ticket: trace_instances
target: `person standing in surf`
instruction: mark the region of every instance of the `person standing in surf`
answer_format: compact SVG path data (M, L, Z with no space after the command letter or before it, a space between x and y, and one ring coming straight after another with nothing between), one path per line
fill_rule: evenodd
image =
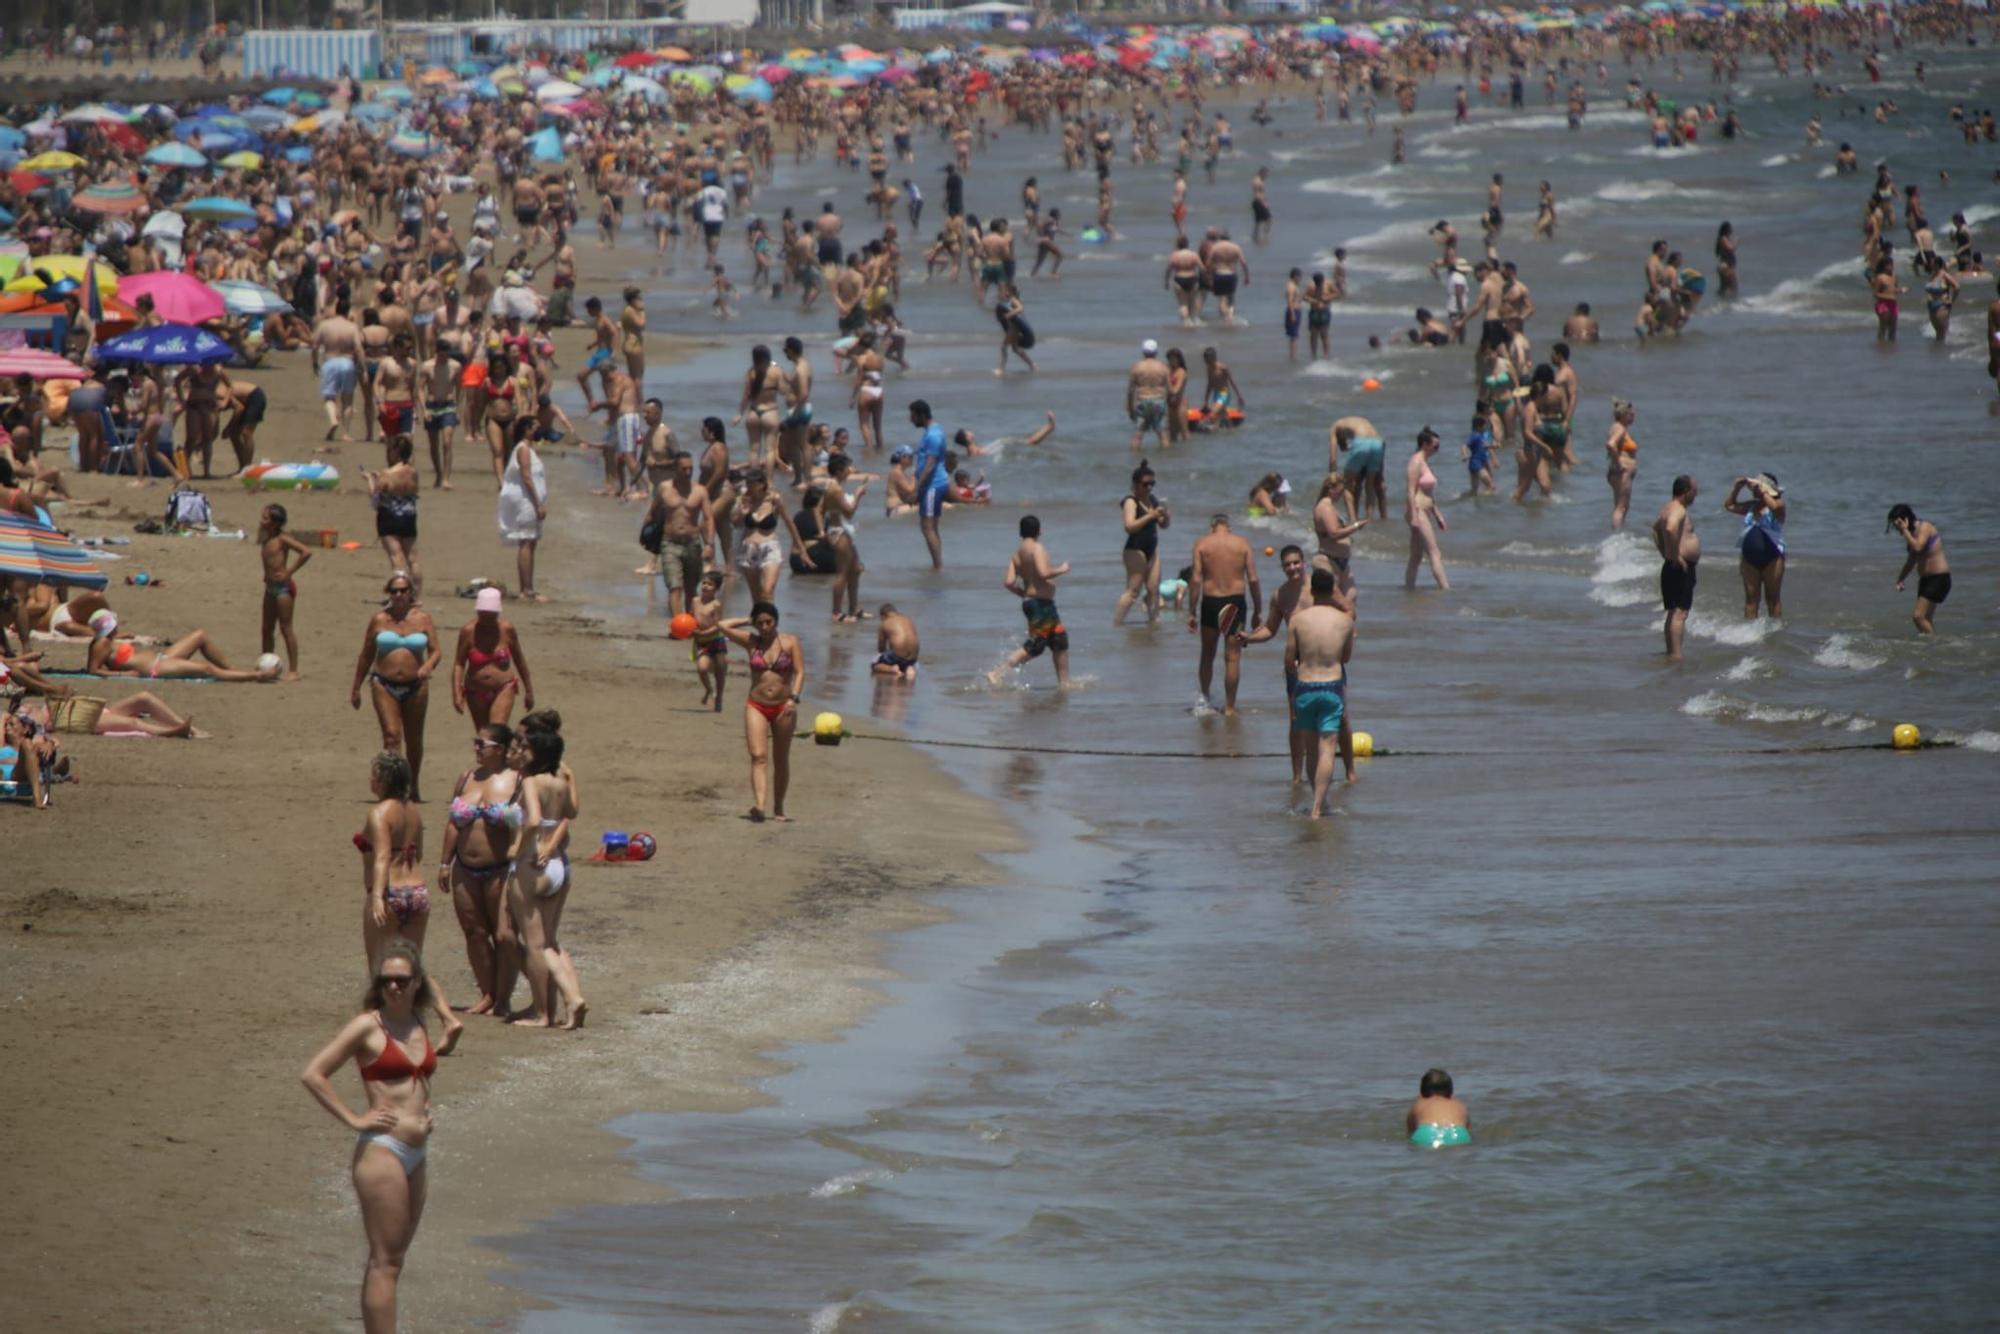
M1041 525L1038 516L1024 515L1019 522L1020 542L1006 568L1002 586L1021 599L1021 608L1027 623L1027 636L1022 645L988 676L989 683L996 685L1006 673L1047 652L1051 656L1059 688L1068 689L1070 682L1068 663L1069 640L1055 603L1055 580L1071 571L1068 561L1055 566L1040 539Z
M1308 819L1322 818L1335 763L1344 749L1342 739L1346 700L1346 663L1352 653L1354 618L1335 604L1333 572L1315 568L1310 577L1312 603L1291 613L1285 653L1286 672L1296 682L1292 694L1292 727L1309 735L1313 745L1307 752L1307 768L1313 791Z
M1681 661L1685 623L1692 606L1701 549L1699 536L1694 529L1691 507L1699 491L1693 478L1682 474L1673 480L1671 498L1656 517L1652 532L1663 562L1659 578L1664 614L1665 656L1671 661Z
M1189 631L1200 635L1201 651L1198 669L1199 703L1208 708L1217 646L1224 650L1225 716L1234 716L1240 676L1241 643L1232 636L1240 624L1254 630L1262 619L1262 595L1253 550L1247 541L1232 531L1227 514L1213 514L1210 531L1194 544L1189 581Z

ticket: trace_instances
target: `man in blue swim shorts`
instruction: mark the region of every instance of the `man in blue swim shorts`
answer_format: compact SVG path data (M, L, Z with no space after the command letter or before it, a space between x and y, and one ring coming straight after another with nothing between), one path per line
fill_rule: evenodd
M1338 419L1332 429L1330 463L1341 475L1346 487L1351 512L1355 518L1365 517L1369 500L1373 498L1376 517L1386 519L1386 493L1384 475L1384 444L1380 434L1366 418L1352 416Z
M1286 672L1297 681L1292 698L1292 726L1312 735L1313 747L1308 753L1308 768L1313 792L1308 818L1319 819L1324 814L1326 795L1340 751L1341 724L1345 714L1346 666L1353 647L1354 619L1333 603L1335 583L1331 570L1315 569L1309 579L1313 604L1293 611L1287 637L1285 660Z

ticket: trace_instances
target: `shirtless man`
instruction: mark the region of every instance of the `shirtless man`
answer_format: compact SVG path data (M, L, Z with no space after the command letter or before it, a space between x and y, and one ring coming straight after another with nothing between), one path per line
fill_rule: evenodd
M1500 267L1501 280L1498 305L1499 317L1512 332L1519 333L1536 310L1528 285L1519 278L1514 261L1505 261Z
M1575 310L1563 325L1563 338L1569 342L1594 343L1600 340L1599 327L1588 303L1579 303Z
M603 397L589 402L587 411L591 413L602 411L606 414L608 430L606 445L607 487L598 494L627 495L642 488L642 460L646 431L638 387L630 375L610 363L599 367Z
M872 674L878 677L887 677L906 682L915 680L920 652L920 642L914 622L906 615L899 612L893 604L883 603L878 610L878 655L871 667Z
M1385 449L1380 432L1363 416L1348 416L1336 420L1330 430L1329 471L1339 473L1343 480L1350 521L1366 516L1372 498L1377 517L1386 519Z
M1250 272L1247 257L1225 228L1207 252L1205 263L1210 288L1216 297L1221 317L1226 324L1238 323L1235 313L1235 297L1239 283L1246 288L1250 283Z
M1151 338L1141 343L1141 355L1128 374L1126 409L1128 418L1135 422L1130 451L1139 452L1144 434L1152 431L1160 451L1168 448L1166 425L1170 369L1158 356L1158 343Z
M1253 178L1251 203L1253 218L1252 242L1261 245L1268 242L1272 225L1272 214L1268 197L1268 187L1269 167L1260 167Z
M1241 642L1231 633L1243 624L1255 630L1262 618L1262 594L1251 544L1233 532L1227 514L1212 515L1210 531L1194 544L1189 582L1189 633L1200 633L1201 648L1198 677L1201 705L1208 706L1217 646L1223 644L1225 665L1225 716L1234 716L1240 674Z
M223 437L233 446L237 459L236 474L255 461L256 428L264 419L267 407L265 391L258 385L233 377L226 381L226 402L232 413L222 430Z
M1572 446L1574 435L1574 417L1580 397L1580 380L1571 362L1571 349L1567 342L1559 341L1552 345L1550 352L1556 388L1563 394L1563 423L1568 433L1559 455L1559 465L1564 472L1575 466L1577 461Z
M1312 604L1295 611L1291 617L1285 655L1287 674L1296 680L1292 698L1292 726L1317 738L1307 761L1313 792L1308 819L1322 818L1336 757L1352 748L1342 743L1346 688L1345 666L1351 655L1354 633L1354 618L1333 602L1334 577L1329 570L1313 570L1311 577Z
M633 286L623 289L624 306L620 314L621 345L629 375L636 386L643 387L645 368L645 346L646 316L641 288Z
M1986 344L1988 352L1987 368L1989 375L1994 379L1996 391L2000 391L2000 298L1988 305L1986 316Z
M975 301L982 304L990 287L997 293L1005 283L1011 282L1015 267L1014 240L1006 218L994 219L979 245L979 260L974 287Z
M419 367L417 379L423 396L424 423L433 467L435 489L451 489L452 455L455 434L459 422L458 401L463 363L452 355L451 341L440 339L433 356Z
M813 417L811 398L813 386L813 371L802 340L794 335L785 339L782 349L790 364L781 373L781 390L789 406L779 423L778 454L780 462L790 471L797 485L803 485L810 461L806 454L805 439ZM873 368L881 370L879 363Z
M1698 493L1694 479L1684 474L1673 479L1671 499L1661 510L1653 526L1653 536L1663 561L1660 577L1661 596L1666 615L1664 629L1666 657L1671 661L1681 660L1685 623L1693 602L1701 544L1692 522L1691 507Z
M646 520L660 519L663 525L658 564L666 586L666 612L669 618L691 608L704 570L704 561L714 563L716 555L716 534L708 490L695 478L695 461L690 453L678 452L674 455L673 474L656 486Z
M361 356L360 328L348 317L348 307L342 303L316 326L311 347L311 361L320 381L320 394L329 424L323 439L332 441L337 433L343 440L353 441L346 425L360 376L358 368Z
M1247 633L1239 631L1236 636L1244 645L1267 642L1282 632L1293 615L1306 588L1306 562L1302 548L1288 544L1278 555L1286 580L1273 594L1264 623L1256 629ZM1297 784L1304 780L1306 773L1306 736L1295 724L1288 729L1292 783ZM1287 701L1291 699L1296 683L1288 664L1285 679Z
M385 441L395 436L412 434L414 427L415 396L418 370L412 358L410 339L398 336L385 355L376 362L373 384L374 398L379 405L379 420Z
M1201 299L1201 282L1204 266L1201 255L1190 246L1186 236L1177 237L1175 250L1170 254L1163 277L1163 286L1174 293L1183 327L1191 328L1197 325L1197 313Z
M1055 603L1055 580L1071 571L1069 562L1053 566L1046 548L1040 540L1041 524L1035 515L1025 515L1019 522L1020 543L1007 564L1002 586L1019 598L1028 629L1023 644L987 677L994 686L1008 672L1047 651L1052 657L1060 689L1067 689L1070 683L1068 664L1069 641Z
M378 421L378 405L375 388L375 376L378 363L390 353L392 339L391 331L383 324L378 310L368 309L363 312L359 330L362 352L362 367L360 385L365 440L373 442Z

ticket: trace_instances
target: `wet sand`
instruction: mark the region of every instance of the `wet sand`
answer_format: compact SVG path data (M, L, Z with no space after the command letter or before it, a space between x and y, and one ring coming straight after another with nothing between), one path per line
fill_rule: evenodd
M286 686L84 680L84 693L117 699L147 684L214 737L202 741L64 736L83 782L59 788L53 813L0 813L9 866L0 895L1 1111L11 1135L0 1265L11 1320L26 1328L237 1329L352 1325L365 1246L347 1177L351 1140L298 1085L304 1062L353 1013L364 982L359 861L348 840L364 819L377 722L347 705L356 650L387 571L358 470L381 465L380 445L352 444L326 455L344 471L340 492L252 495L220 481L207 487L220 527L252 530L265 499L281 499L302 538L332 527L361 550L318 550L297 581L304 681ZM575 845L581 859L604 829L648 830L661 844L655 861L618 868L581 863L563 926L592 1003L587 1031L569 1036L476 1019L438 1073L428 1212L401 1289L410 1328L485 1325L521 1300L487 1278L496 1258L476 1243L567 1204L633 1199L644 1191L603 1124L632 1108L718 1110L747 1104L766 1049L833 1032L872 1001L881 933L934 916L907 891L995 878L980 853L1014 847L1013 829L904 747L795 747L791 826L749 824L738 661L723 714L705 712L684 649L665 640L655 619L584 614L590 590L636 565L638 510L584 494L579 465L551 449L552 506L539 577L551 604L510 604L544 705L558 707L585 801ZM137 536L111 569L111 601L132 631L170 638L201 625L240 666L256 658L261 584L251 542ZM449 643L473 611L453 590L478 575L512 586L513 552L498 542L485 455L459 450L455 491L423 493L420 526L429 607ZM259 457L311 458L324 427L305 353L246 374L271 396ZM426 851L443 837L445 793L469 760L470 723L452 710L442 670L428 724ZM93 477L73 484L80 499L108 498L108 514L72 508L59 517L83 534L123 534L163 509L168 488ZM434 904L426 955L461 1004L475 993L450 907ZM584 290L615 299L623 259L580 242ZM653 336L648 390L679 402L666 338ZM559 336L564 377L580 363L583 336ZM81 665L81 643L52 647L48 666ZM122 576L144 568L164 584L128 589ZM350 1068L335 1082L357 1107L360 1085Z

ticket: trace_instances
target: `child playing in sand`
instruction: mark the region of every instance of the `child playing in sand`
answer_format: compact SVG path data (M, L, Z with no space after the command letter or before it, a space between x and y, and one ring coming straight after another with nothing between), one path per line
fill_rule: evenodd
M721 712L723 705L723 690L727 673L727 640L718 626L723 612L722 592L724 577L722 570L712 569L703 573L699 582L698 592L690 607L696 626L692 637L691 654L704 690L702 702L709 703L712 696L714 712Z
M294 576L311 558L312 553L304 544L284 531L289 517L283 505L271 504L263 509L258 536L264 583L262 606L262 653L274 653L275 632L281 631L285 643L289 669L283 679L287 681L299 681L299 651L293 620L297 590Z

